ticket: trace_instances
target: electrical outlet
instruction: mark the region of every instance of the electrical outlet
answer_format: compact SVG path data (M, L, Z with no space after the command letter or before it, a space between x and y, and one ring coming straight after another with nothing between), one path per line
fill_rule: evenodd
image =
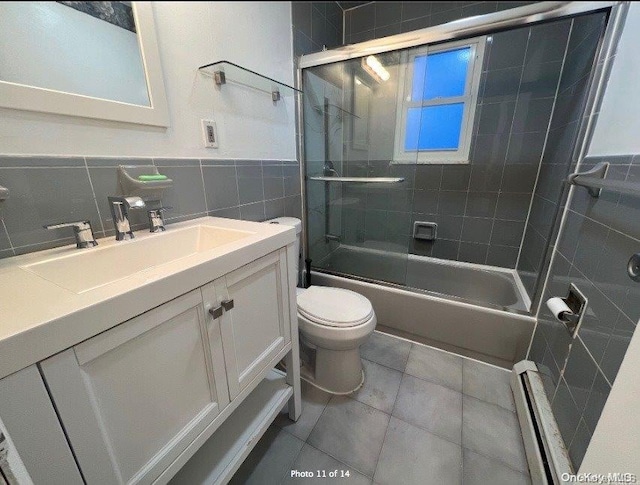
M204 146L207 148L218 148L218 135L217 131L216 122L211 120L205 120L201 120L202 124L203 135L204 141Z

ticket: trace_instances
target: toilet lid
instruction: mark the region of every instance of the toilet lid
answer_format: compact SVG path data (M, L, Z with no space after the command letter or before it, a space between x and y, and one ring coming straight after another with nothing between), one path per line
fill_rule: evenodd
M315 323L336 327L349 327L362 324L369 320L373 314L373 309L369 300L360 294L346 289L316 286L312 286L297 296L298 311L304 316Z

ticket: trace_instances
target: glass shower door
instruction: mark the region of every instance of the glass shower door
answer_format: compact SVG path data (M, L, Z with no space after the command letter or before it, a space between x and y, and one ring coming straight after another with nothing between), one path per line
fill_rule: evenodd
M416 165L394 165L391 161L393 157L393 133L387 127L395 122L396 110L395 93L399 82L397 54L391 53L378 56L383 57L387 79L375 78L365 68L361 59L305 69L303 78L306 178L309 256L312 261L312 267L334 273L350 275L380 281L401 284L405 283L412 226L413 178Z

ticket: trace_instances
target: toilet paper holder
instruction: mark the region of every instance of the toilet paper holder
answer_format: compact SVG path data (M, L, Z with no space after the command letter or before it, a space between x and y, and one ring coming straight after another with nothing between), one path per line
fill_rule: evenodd
M566 310L554 314L558 320L562 322L566 326L567 330L572 337L576 335L579 329L582 319L587 307L588 300L584 294L579 290L575 284L571 283L569 289L567 296L561 299L567 307ZM546 304L551 308L549 304L550 300Z

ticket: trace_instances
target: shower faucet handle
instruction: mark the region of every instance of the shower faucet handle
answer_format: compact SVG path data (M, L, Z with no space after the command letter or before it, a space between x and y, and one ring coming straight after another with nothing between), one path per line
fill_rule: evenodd
M332 161L330 160L325 160L323 170L324 176L334 176L339 177L339 174L335 168Z

